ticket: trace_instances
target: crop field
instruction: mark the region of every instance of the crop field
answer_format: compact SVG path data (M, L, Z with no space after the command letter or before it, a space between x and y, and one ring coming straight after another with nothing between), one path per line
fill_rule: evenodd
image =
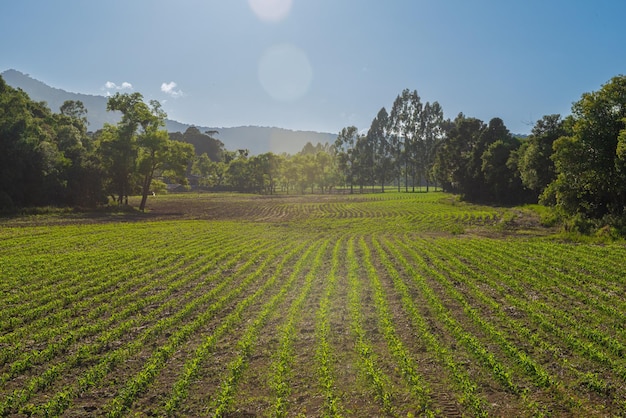
M213 416L236 417L267 416L509 416L597 417L626 415L626 248L622 243L596 244L566 242L553 238L528 209L487 207L464 204L444 193L428 193L264 197L229 194L189 194L151 197L147 213L49 214L0 219L0 416Z

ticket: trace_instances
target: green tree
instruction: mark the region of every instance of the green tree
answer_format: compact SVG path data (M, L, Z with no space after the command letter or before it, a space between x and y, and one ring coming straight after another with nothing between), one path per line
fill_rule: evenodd
M421 118L422 148L422 165L421 163L422 175L426 184L426 190L428 193L431 180L433 177L433 169L435 162L435 155L442 141L444 133L444 123L443 110L438 102L426 103L421 114Z
M232 154L229 158L234 158L228 162L228 168L226 174L228 184L238 191L248 191L253 183L252 172L247 150L238 150L237 153Z
M626 76L621 75L613 78L597 91L583 94L580 100L573 105L572 110L573 123L571 134L560 138L554 142L554 150L553 159L557 176L544 193L542 200L546 202L552 201L567 214L573 215L578 214L585 218L598 219L606 217L623 220L626 203L626 156L624 152L626 137Z
M553 161L551 157L553 152L553 144L558 138L567 134L566 126L564 120L557 114L546 115L536 122L530 135L520 148L518 158L518 165L520 176L524 186L533 191L537 198L551 182L555 179L556 175Z
M371 137L364 135L358 135L356 142L352 151L353 155L353 176L354 180L359 186L360 193L362 193L365 186L369 184L373 186L375 179L374 171L375 151L375 145Z
M138 138L138 159L137 168L142 180L141 187L141 193L142 199L138 210L144 210L146 205L147 199L154 176L158 172L168 177L176 179L178 183L186 184L187 180L185 176L189 163L192 159L195 151L191 144L172 140L169 139L168 132L155 126L149 126Z
M437 180L445 190L450 192L459 193L464 196L475 186L474 172L471 169L470 163L480 142L481 135L486 125L479 119L466 117L464 114L460 113L453 122L450 122L447 127L445 136L441 145L436 153L433 171ZM482 170L482 160L480 169Z
M350 193L353 193L353 189L356 171L356 156L355 147L359 136L358 129L354 126L349 126L341 130L333 146L333 150L336 156L338 163L338 167L346 184L350 186Z
M141 94L137 92L130 94L116 94L108 99L107 110L116 110L122 112L122 117L117 126L106 125L102 137L102 153L111 181L110 191L117 196L118 203L128 203L128 196L137 187L141 194L140 210L144 210L151 183L157 171L165 171L184 183L184 174L194 153L192 145L169 139L168 132L164 128L166 115L158 101L150 101L149 105L144 102Z
M57 120L45 104L32 101L24 91L11 88L0 76L0 209L58 203L64 203L65 187L63 180L69 161L59 149L56 142Z
M413 189L415 189L417 178L421 170L420 163L421 154L423 145L421 141L422 135L422 126L421 121L422 117L423 105L421 99L416 90L412 91L405 89L395 98L390 114L390 128L393 133L392 140L392 145L396 159L398 175L398 191L400 188L400 173L404 173L404 178L405 190L408 191L410 176Z
M224 160L224 155L225 151L224 144L219 140L213 137L214 135L218 134L218 131L205 131L203 134L196 126L190 126L183 134L175 133L170 134L170 139L176 140L189 143L193 145L198 155L206 153L210 160L215 162Z
M381 191L384 192L386 182L390 179L393 161L392 148L390 140L391 138L389 116L384 106L373 120L367 133L368 141L373 144L374 151L373 155L374 159L372 166L373 172L373 176L381 187Z
M73 125L83 133L86 133L88 123L87 116L88 112L84 105L82 101L78 100L67 100L61 105L60 110L60 114L67 117L72 121Z

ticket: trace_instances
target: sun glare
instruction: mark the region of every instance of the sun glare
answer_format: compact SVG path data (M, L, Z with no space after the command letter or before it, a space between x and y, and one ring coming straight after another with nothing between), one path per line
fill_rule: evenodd
M292 0L248 0L250 7L257 17L263 21L270 22L277 22L286 18L290 11L292 4Z
M264 53L259 62L258 75L260 83L270 96L279 101L293 101L305 95L308 90L312 80L313 72L308 58L305 52L291 44L279 44L271 47Z

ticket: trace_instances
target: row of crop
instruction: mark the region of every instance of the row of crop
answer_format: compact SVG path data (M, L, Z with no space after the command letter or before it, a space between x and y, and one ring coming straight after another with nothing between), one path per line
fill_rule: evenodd
M484 244L479 252L470 245L461 250L463 255L480 265L482 272L480 280L499 293L496 297L516 312L521 312L524 316L523 323L507 316L504 312L495 311L504 324L517 333L517 341L521 338L537 353L550 353L552 360L551 367L558 363L564 372L573 375L578 382L594 391L606 394L607 383L597 375L576 365L580 361L568 362L568 356L563 356L565 346L578 356L594 361L603 359L606 363L607 359L593 344L581 340L575 330L587 326L585 324L565 319L563 308L567 309L567 303L559 305L555 300L554 305L548 305L535 297L536 293L530 292L532 298L528 298L529 290L524 286L531 282L551 282L549 278L524 272L515 277L504 272L505 266L514 266L515 270L523 267L514 260L507 260L506 250L487 249ZM558 380L554 378L556 393L569 404L582 408L586 404L575 391L564 387L562 378ZM527 327L529 319L532 323L533 331ZM510 334L509 340L516 341L515 335ZM543 294L550 292L547 287ZM615 368L618 372L622 367ZM617 366L611 362L610 366Z
M77 309L89 309L94 301L89 299L83 300L79 299L80 296L85 296L85 292L77 292L74 305L61 303L45 305L47 309L36 310L36 314L31 311L26 311L24 319L19 316L15 316L15 323L22 326L16 326L10 331L5 333L1 338L3 347L0 351L0 360L3 365L15 360L16 356L31 352L38 347L44 346L61 337L66 343L70 343L74 335L68 330L85 326L84 318L76 315ZM109 277L108 280L101 280L101 284L96 288L107 289L116 289L121 277ZM137 259L136 266L149 265L149 258ZM9 367L13 369L12 374L21 372L20 367L15 368L15 364ZM30 314L34 317L32 322L22 323ZM109 298L100 298L104 303L108 303ZM94 297L98 298L99 294L95 293ZM21 362L25 364L31 361ZM55 292L50 290L51 295Z
M308 247L302 252L298 247L298 258L290 275L284 279L278 292L262 305L260 312L251 322L237 343L237 356L230 362L225 375L222 379L215 397L210 400L208 408L212 416L220 417L226 415L230 410L240 380L248 364L250 358L253 353L260 331L281 301L285 299L288 292L303 275L303 270L311 263L310 271L317 271L321 263L321 259L328 245L328 240L320 245L320 242L307 243ZM284 393L278 392L275 413L284 412L282 402ZM311 287L310 282L315 274L308 275L309 285L304 284L300 296L303 292L307 294ZM275 390L280 383L276 377L273 382ZM262 294L261 289L252 296L256 297ZM311 262L311 255L316 252L315 258ZM280 277L279 272L272 279Z
M515 343L515 338L495 325L491 314L485 315L480 305L485 301L492 302L472 283L468 283L465 276L458 273L449 266L454 264L452 257L439 251L433 251L430 245L419 245L419 251L413 241L410 245L402 241L396 241L395 245L399 245L410 258L412 263L426 276L435 282L444 294L437 294L433 291L429 292L436 311L443 317L442 321L456 339L465 345L470 352L486 366L505 389L519 396L527 409L532 410L534 415L546 413L530 398L528 389L518 383L519 378L516 374L526 374L537 388L545 388L555 384L556 380L546 369ZM453 317L442 301L456 301L461 308L465 316L458 319ZM473 335L463 329L472 323L484 336ZM460 282L470 289L471 300L460 289ZM513 368L507 364L503 356L507 357L514 363ZM497 347L502 354L498 354L492 347ZM435 289L431 284L430 289Z
M296 333L296 327L298 322L301 318L302 308L306 299L309 298L314 281L318 276L327 248L329 244L329 240L325 240L311 263L311 267L305 277L299 294L289 307L283 323L276 334L280 336L278 351L271 366L272 376L270 379L270 385L273 391L275 397L272 415L278 417L283 417L287 415L289 404L289 397L291 393L290 376L294 360L293 343Z
M0 337L0 343L11 345L13 353L3 352L0 356L0 365L10 360L15 352L22 352L25 348L20 341L26 336L35 345L47 343L50 339L56 336L66 334L75 327L84 325L85 319L84 311L91 309L98 309L104 303L106 308L110 302L126 294L132 293L132 289L143 281L140 276L136 279L127 280L125 273L127 268L142 269L153 265L148 254L144 257L137 257L126 265L118 265L109 269L111 276L104 280L101 277L99 283L96 275L91 281L86 281L84 291L77 290L74 297L68 297L66 304L61 295L55 303L46 304L39 308L29 310L25 309L23 316L15 313L12 329ZM57 293L54 288L48 290L51 296ZM93 288L88 286L94 284ZM175 261L171 259L165 261Z
M623 298L625 279L623 264L623 257L626 256L621 247L614 247L611 252L595 256L579 249L575 251L564 245L556 247L545 245L529 245L532 252L537 254L544 259L550 259L549 263L543 263L539 266L541 271L559 282L572 283L572 289L564 289L574 299L583 304L573 313L577 315L593 313L585 318L580 319L584 321L598 319L598 322L591 325L610 325L621 329L626 321L626 302ZM614 259L616 255L621 255L619 260ZM625 334L621 334L622 339Z
M45 304L46 298L42 297L42 305L33 312L28 310L27 303L16 307L18 311L13 318L22 325L0 337L0 343L10 343L15 346L23 335L28 335L35 343L42 342L36 335L36 330L44 330L45 334L50 335L56 325L60 325L59 333L66 331L70 323L78 324L103 316L108 310L108 304L112 301L117 301L126 297L133 293L133 289L145 283L146 278L166 275L181 269L185 261L176 253L169 253L155 256L149 252L122 254L113 263L106 257L92 257L87 266L68 263L67 269L74 271L69 280L62 276L57 277L59 285L46 290L50 299L56 299L56 305ZM94 272L83 275L81 280L80 275L86 268ZM66 301L61 304L59 293L65 294ZM106 273L106 280L101 276ZM80 276L76 280L75 275Z
M469 375L464 366L456 361L453 350L440 341L423 315L408 285L402 277L395 263L399 264L408 276L408 280L427 295L432 292L423 278L398 249L390 245L389 241L385 242L387 248L385 250L378 241L374 241L374 246L380 260L393 284L394 288L401 298L403 308L427 350L434 355L442 366L450 373L454 386L457 391L457 400L468 408L474 416L488 416L485 401L478 392L478 386ZM435 297L430 297L430 302L436 302Z
M495 222L498 216L498 212L494 210L472 209L463 206L455 207L434 202L385 201L373 203L365 202L354 203L340 202L328 202L319 205L317 212L318 216L328 219L358 218L377 219L402 219L413 224L419 224L421 229L428 227L448 227L450 223L475 224L481 225Z
M140 394L144 392L166 365L170 357L177 350L204 325L215 317L229 303L242 293L250 291L260 277L272 266L280 252L275 245L267 248L256 256L250 258L249 262L256 264L255 268L242 279L239 285L214 302L192 321L179 328L170 336L165 344L159 346L144 364L141 370L127 381L125 386L115 398L107 406L109 416L119 416L130 408ZM208 338L196 352L191 364L200 365L201 355L207 355L214 342L241 321L241 313L255 300L272 286L275 280L275 274L254 292L239 302L226 320L222 320L212 335ZM295 247L285 255L277 264L277 269L281 269L301 248ZM174 387L174 393L178 396L184 395L186 388L177 383ZM190 378L193 374L187 365L182 373L188 377L184 380L188 383Z
M422 416L434 416L435 412L431 406L430 390L419 370L419 366L409 349L401 340L396 330L396 322L389 310L386 293L380 280L378 272L372 262L370 250L363 237L360 237L359 244L363 266L373 291L373 298L378 318L379 328L387 343L390 352L395 360L400 373L407 383L411 393L414 397L416 411ZM375 248L380 251L378 243L374 241Z
M119 235L116 230L104 230L99 226L92 226L90 230L101 239L102 247L107 247L111 241L116 243L116 248L106 251L101 248L76 249L63 242L63 235L53 234L53 238L44 241L46 246L66 248L57 254L51 252L45 257L26 250L19 252L12 251L2 255L1 259L8 265L3 271L7 280L1 283L10 283L12 292L8 291L2 294L2 302L5 308L0 314L1 324L7 324L9 317L19 316L21 321L29 320L28 310L34 308L41 310L50 309L48 303L57 304L61 302L60 294L71 295L94 285L92 281L99 285L104 269L125 265L130 272L133 259L151 257L157 265L163 253L171 254L177 251L186 253L193 250L194 246L206 245L199 235L194 235L192 240L182 238L194 231L179 232L165 227L155 227L148 241L151 245L150 249L145 249L135 241ZM172 241L161 251L154 247L153 238L168 236ZM227 231L210 231L220 241ZM43 235L42 240L49 237Z
M442 262L439 254L433 254L427 246L420 247L419 254L413 246L408 245L402 241L396 241L411 257L412 262L440 285L447 293L442 296L435 296L434 291L432 295L440 300L444 300L449 298L458 302L467 317L484 332L490 342L496 342L502 351L508 355L524 370L529 373L538 387L545 387L553 384L553 380L548 374L546 370L508 340L507 336L493 326L490 321L483 318L477 306L467 300L464 296L448 278L445 273L452 274L446 263ZM483 348L473 347L480 344L475 337L469 337L468 341L476 353L481 352L480 357L486 356L487 363L493 371L496 378L501 381L505 388L515 393L519 393L520 389L511 381L511 372L506 370L505 365L499 365L494 356ZM462 325L456 320L450 317L445 321L450 323L451 328L459 329ZM446 307L439 301L436 305L437 311L445 311ZM423 257L429 257L428 264ZM456 276L456 280L462 278Z
M167 330L191 316L213 298L232 284L233 276L224 277L221 271L216 271L204 282L215 283L214 287L200 294L196 289L186 293L192 298L184 304L175 297L144 314L140 313L122 322L118 326L104 332L92 343L83 345L62 362L50 366L44 373L31 379L25 384L23 389L15 391L7 397L4 403L0 404L0 411L14 410L18 408L49 413L59 413L69 406L68 400L94 386L109 372L143 347L147 342L152 341ZM55 396L43 405L24 405L27 400L36 392L46 387L61 374L83 364L93 364L77 380L75 384L70 384L59 390ZM128 336L131 329L142 329L141 333L115 350L109 351L112 343ZM245 270L251 267L258 258L253 256L244 264L238 268ZM240 255L235 255L228 264L235 265L240 259ZM170 316L163 316L167 312Z
M3 331L10 330L34 319L41 317L43 313L54 310L57 306L62 306L63 302L58 296L57 291L72 292L76 293L82 289L81 284L94 286L100 283L97 279L101 273L93 263L94 255L90 253L90 257L65 255L61 257L49 256L44 259L40 256L31 257L25 256L15 258L10 266L3 270L3 279L15 286L12 294L2 298L5 308L0 314ZM133 258L132 254L124 253L102 254L98 258L109 264L114 264L119 260L125 263L132 262ZM20 276L29 277L20 281Z
M335 369L336 357L333 352L330 339L331 330L330 319L331 303L336 294L337 282L337 274L339 266L340 249L343 243L343 239L337 239L332 251L330 271L325 279L325 287L319 303L318 309L316 313L316 325L315 329L316 345L316 355L317 365L316 372L324 401L323 410L324 417L341 417L344 413L339 394L336 385L336 373Z
M137 228L135 224L113 223L109 224L89 224L23 227L23 234L9 238L10 247L6 250L17 257L21 254L34 255L51 255L60 256L67 253L75 253L90 252L97 250L104 252L112 250L126 251L132 249L147 236L153 236L153 230L154 224L147 224L145 228ZM110 240L114 235L118 240ZM5 235L0 231L0 236Z
M69 249L65 252L47 257L47 262L39 263L35 271L31 257L26 256L18 257L22 265L26 267L29 283L20 285L20 294L3 301L7 308L1 314L5 324L16 327L34 319L43 318L47 322L55 319L50 313L64 307L75 308L77 299L84 301L92 295L102 295L104 287L113 283L121 275L128 275L136 271L145 271L139 263L150 263L150 258L157 269L160 262L165 263L162 256L153 251L144 251L135 249L127 250L120 249L113 251L85 251ZM12 281L20 273L18 268L9 269ZM103 265L110 273L106 280L102 281ZM186 251L192 250L192 243L188 241ZM110 235L107 240L115 240L115 236ZM118 269L124 269L129 273L120 273ZM52 242L51 246L64 244ZM175 253L171 247L168 252ZM177 243L177 247L181 248L181 243ZM201 244L198 239L196 245ZM42 281L39 277L46 278Z
M152 325L144 329L142 333L135 336L133 340L118 348L100 355L96 359L96 364L83 373L75 384L66 386L56 393L52 399L36 408L46 414L59 414L69 407L72 399L97 385L112 371L118 366L126 362L134 355L140 352L144 347L155 343L161 335L169 333L171 329L175 328L204 310L206 306L232 284L233 276L222 277L220 272L215 272L215 281L222 279L216 286L206 292L193 295L196 296L184 305L180 305L178 300L174 299L148 314L150 322L159 319ZM240 269L246 271L258 260L253 256L248 263L242 265ZM158 318L153 312L168 312L168 316Z
M134 292L125 293L127 286L120 286L121 293L117 292L113 296L105 294L103 299L109 302L97 305L92 301L94 308L86 315L80 316L62 326L55 328L45 328L39 334L29 335L30 339L47 343L46 347L40 350L24 351L19 351L20 355L9 367L9 372L3 374L0 380L3 383L33 366L49 361L58 354L70 350L72 345L79 345L83 339L96 336L106 330L114 329L118 323L131 317L147 307L160 304L184 287L193 283L212 269L226 256L235 254L237 259L243 255L240 246L231 246L229 241L222 242L228 250L219 256L209 258L210 253L198 258L193 263L183 266L184 262L166 264L163 269L144 275L137 275L132 281L144 285ZM196 290L207 284L202 282L196 285Z
M105 349L111 342L124 335L131 329L139 323L138 318L134 317L117 327L106 328L106 332L97 338L93 344L80 346L75 354L64 362L58 363L51 366L46 371L31 379L24 385L25 389L14 391L12 395L8 397L8 401L2 404L4 409L9 404L22 403L29 398L32 393L44 388L52 383L63 371L68 370L89 360L90 353L98 353ZM136 314L138 310L138 305L144 304L142 300L137 300L122 313L127 313ZM127 316L125 315L112 314L111 319L118 319L119 316ZM172 283L167 290L174 289L177 283ZM155 315L159 310L150 313ZM167 305L162 306L165 309Z
M348 293L348 309L350 316L350 327L355 340L355 349L358 356L359 367L362 374L374 393L374 397L387 414L394 414L394 405L390 378L382 369L378 363L378 359L372 343L368 337L364 325L364 316L361 308L362 302L362 284L359 278L360 269L359 266L359 260L355 252L354 237L350 237L347 243L346 259L347 263Z
M536 310L544 312L552 317L556 328L567 330L568 340L573 347L587 358L603 363L611 363L611 368L617 375L626 377L626 370L621 360L622 356L626 349L621 341L626 340L623 328L624 319L623 302L616 300L601 301L603 294L595 294L590 284L603 279L587 275L575 274L566 274L551 267L552 262L545 262L542 266L530 265L524 260L515 254L507 255L511 261L511 265L524 268L527 273L524 282L532 286L538 294L542 289L541 298L531 303L539 306ZM614 336L607 335L601 330L607 326L613 329Z
M593 413L593 409L578 392L565 386L563 372L573 375L580 382L589 380L587 373L576 369L564 354L563 345L564 339L572 338L565 330L556 328L555 324L549 321L543 312L550 311L540 304L529 303L523 296L517 297L510 290L519 282L511 280L511 276L503 275L497 267L488 265L481 260L480 265L482 271L478 272L474 269L455 262L454 256L450 256L446 259L448 264L456 265L456 269L461 272L453 276L458 280L462 281L474 299L472 310L477 310L477 303L484 303L490 311L488 326L492 328L497 324L502 329L490 331L493 338L500 343L506 353L519 352L526 360L521 365L526 365L523 370L532 377L535 385L541 387L548 383L550 387L549 393L562 405L569 405L576 413L585 415ZM559 372L537 374L543 367L538 362L531 360L535 355L545 360L546 353L550 355L552 361L545 365L553 370L557 364L562 368ZM489 286L498 292L500 296L494 296L498 301L484 295L476 283L480 283L481 287ZM476 262L475 254L461 250L465 258ZM472 321L478 323L481 319L471 313L470 308L466 308ZM511 311L516 312L515 316L524 318L517 319L508 315ZM440 246L436 251L440 254L447 254ZM528 318L538 322L533 325L528 323ZM522 351L519 344L523 342L526 348ZM507 310L502 308L506 304Z

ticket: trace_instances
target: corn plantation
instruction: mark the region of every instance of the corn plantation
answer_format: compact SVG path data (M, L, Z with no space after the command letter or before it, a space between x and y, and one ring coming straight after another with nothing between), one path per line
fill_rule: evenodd
M626 248L621 244L573 244L552 239L537 228L506 229L504 220L515 218L515 210L464 205L441 193L407 194L390 193L356 196L260 199L236 195L210 197L195 195L158 197L171 206L203 208L192 216L97 221L48 218L5 221L0 228L0 416L506 416L617 416L626 414Z

